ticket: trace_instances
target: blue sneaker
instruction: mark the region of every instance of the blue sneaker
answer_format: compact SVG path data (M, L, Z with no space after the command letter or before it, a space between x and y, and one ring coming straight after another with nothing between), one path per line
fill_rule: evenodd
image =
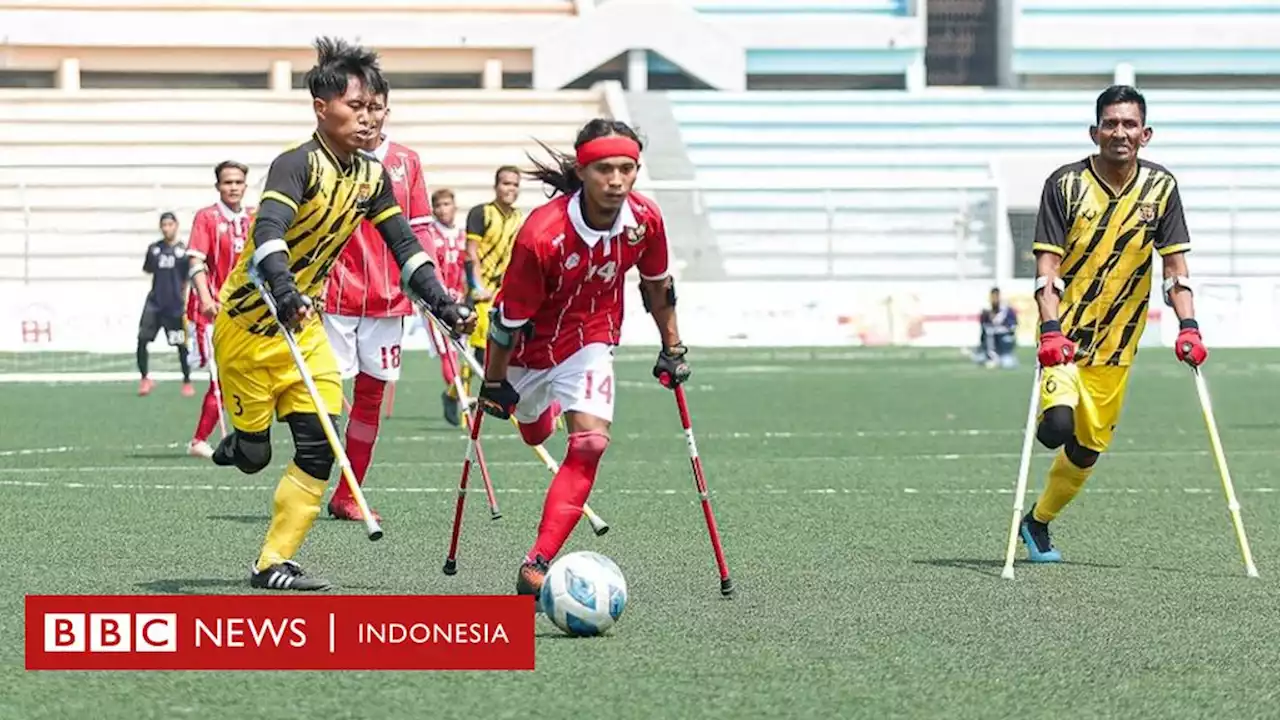
M1042 523L1035 520L1033 514L1034 509L1023 518L1020 528L1020 535L1027 548L1029 561L1033 563L1056 563L1062 561L1061 553L1052 546L1047 523Z

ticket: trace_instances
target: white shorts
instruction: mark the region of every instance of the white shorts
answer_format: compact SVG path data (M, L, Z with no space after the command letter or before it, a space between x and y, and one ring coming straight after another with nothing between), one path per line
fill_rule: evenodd
M545 369L531 369L513 366L508 369L508 380L521 396L514 414L517 420L525 423L534 422L555 401L559 402L562 412L580 412L613 422L615 387L613 364L614 348L608 344L595 343L584 347L556 366Z
M394 382L400 377L401 347L403 337L403 317L380 318L358 317L325 314L323 318L325 329L343 379L349 379L361 372L387 382Z

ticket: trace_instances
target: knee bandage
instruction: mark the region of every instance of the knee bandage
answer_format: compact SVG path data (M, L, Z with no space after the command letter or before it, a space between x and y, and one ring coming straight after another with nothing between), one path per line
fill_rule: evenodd
M309 413L305 414L296 413L286 418L292 432L295 446L294 464L305 473L314 478L327 481L330 476L335 458L334 453L326 437L318 415Z
M246 474L254 474L269 466L272 456L269 430L256 433L250 433L238 431L234 433L233 458L236 468Z
M1060 405L1049 408L1045 411L1037 428L1036 437L1046 448L1057 449L1073 439L1074 433L1074 411L1070 406Z
M1082 468L1090 468L1096 463L1101 454L1096 451L1079 445L1073 437L1065 443L1064 452L1068 460L1077 467Z

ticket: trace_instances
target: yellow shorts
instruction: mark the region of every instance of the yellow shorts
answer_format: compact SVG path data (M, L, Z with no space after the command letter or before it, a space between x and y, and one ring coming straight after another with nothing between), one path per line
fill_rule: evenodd
M489 331L489 313L492 308L492 301L488 302L477 302L474 309L477 314L477 322L475 330L470 336L469 343L472 348L482 349L486 348L488 329Z
M266 337L252 334L224 315L220 315L214 325L212 344L219 375L220 387L225 411L236 429L245 432L261 432L270 428L273 418L282 419L293 413L316 413L317 409L304 383L283 336ZM329 414L340 415L342 408L342 383L337 364L322 323L318 317L313 317L295 337L302 355Z
M1058 406L1074 407L1075 440L1082 446L1103 453L1111 443L1122 408L1127 385L1129 366L1080 366L1068 364L1045 368L1041 381L1040 396L1041 419L1048 408Z

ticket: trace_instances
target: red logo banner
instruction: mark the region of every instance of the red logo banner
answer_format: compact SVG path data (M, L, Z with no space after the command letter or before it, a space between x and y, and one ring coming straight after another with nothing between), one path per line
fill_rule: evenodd
M286 596L184 595L113 596L27 596L25 600L25 654L27 670L534 670L534 598L527 596L378 596L290 595Z

